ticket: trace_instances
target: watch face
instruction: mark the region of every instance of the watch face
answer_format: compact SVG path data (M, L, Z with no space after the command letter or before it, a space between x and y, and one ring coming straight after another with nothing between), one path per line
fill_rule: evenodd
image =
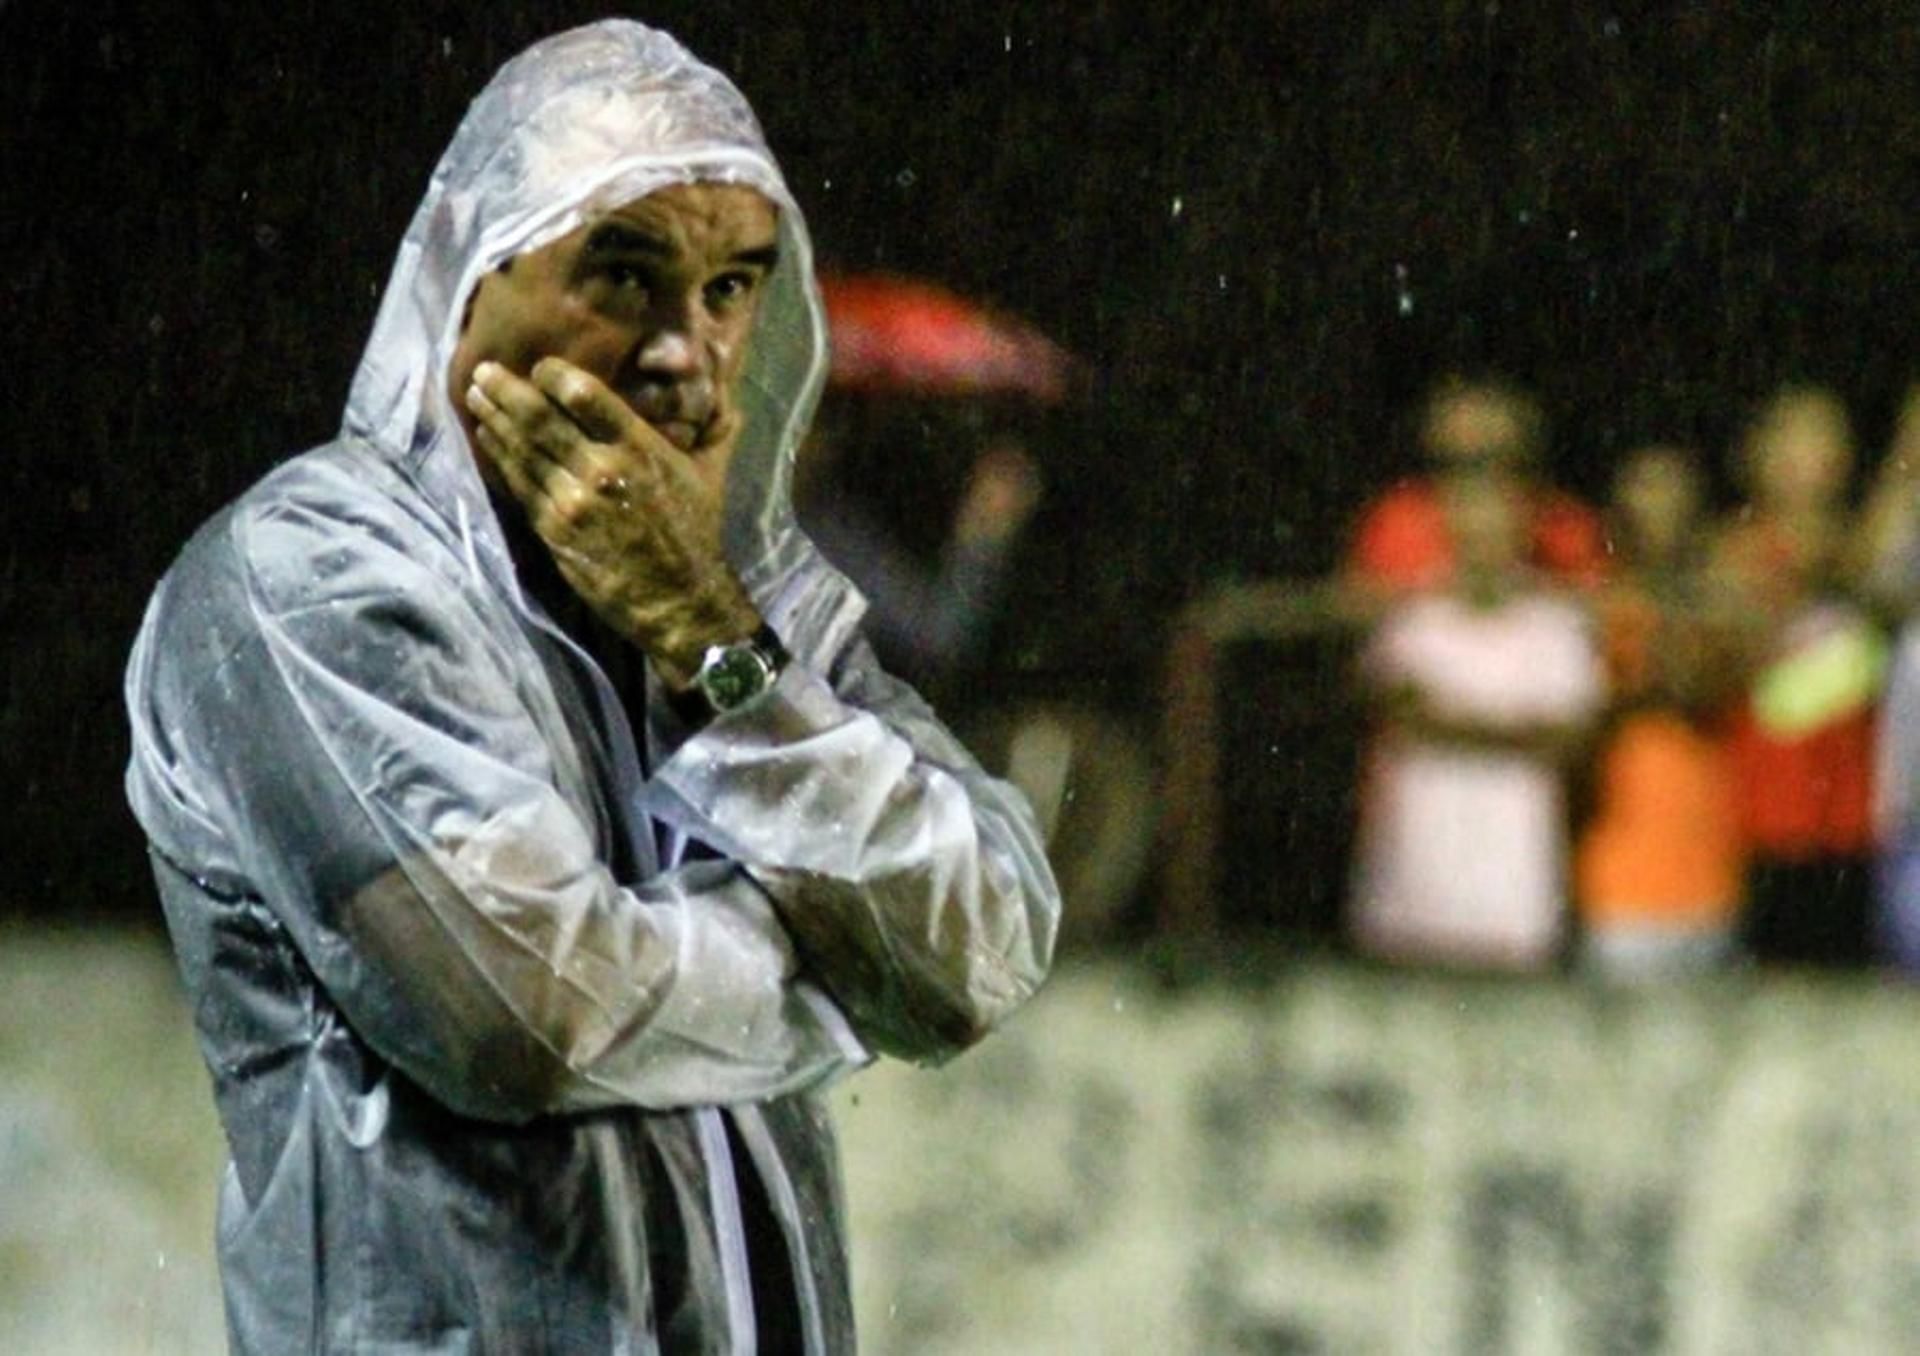
M765 662L748 644L727 647L704 671L702 685L711 703L720 710L729 710L760 694L768 686L769 672Z

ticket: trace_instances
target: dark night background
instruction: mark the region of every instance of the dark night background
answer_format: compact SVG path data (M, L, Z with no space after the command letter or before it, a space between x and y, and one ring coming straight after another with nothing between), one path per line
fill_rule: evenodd
M1177 604L1221 575L1324 570L1362 499L1411 463L1405 408L1441 364L1494 365L1535 386L1554 415L1553 471L1582 494L1602 491L1611 454L1644 437L1692 440L1717 460L1744 407L1787 376L1830 380L1852 403L1869 454L1920 359L1912 340L1920 195L1920 4L1349 4L1349 0L795 5L704 0L621 10L600 3L178 6L0 0L0 243L8 322L1 331L0 741L11 805L0 874L0 914L152 913L147 876L118 785L126 745L117 676L149 586L199 519L276 460L331 435L400 232L463 106L499 62L539 34L614 12L658 22L736 78L758 110L829 264L923 273L1022 313L1096 363L1100 378L1086 407L1049 420L1038 435L1051 491L1001 639L998 681L1072 692L1150 723L1166 621ZM1268 743L1260 722L1338 701L1338 661L1309 655L1249 666L1229 769L1237 889L1255 892L1268 864L1295 861L1293 880L1338 881L1334 842L1347 750L1338 720Z

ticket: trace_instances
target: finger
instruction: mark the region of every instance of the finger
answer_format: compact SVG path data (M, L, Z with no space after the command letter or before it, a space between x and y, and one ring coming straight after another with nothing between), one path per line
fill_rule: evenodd
M529 520L541 536L552 539L578 518L587 500L585 488L567 470L542 459L517 458L495 433L484 426L476 429L476 440L498 468L510 491L527 512Z
M644 455L635 456L615 447L616 456L588 455L568 469L582 487L592 495L623 510L632 508L637 501L650 498L655 492L659 481L657 469Z
M468 387L464 395L466 407L474 417L476 440L481 442L490 456L497 460L508 458L523 463L529 454L522 446L525 441L519 428L505 412L491 400L476 382Z
M610 443L632 440L640 428L652 432L626 402L602 381L590 373L562 359L549 356L538 361L530 374L535 387L568 415L590 439Z
M475 437L489 457L505 471L513 470L537 483L544 478L556 474L560 468L549 456L536 449L519 424L504 410L492 401L476 382L465 392L465 402L475 419Z
M493 401L477 381L467 391L467 404L476 416L476 433L483 429L493 438L494 447L490 454L498 462L510 461L551 499L567 479L570 468L564 455L530 435L523 421ZM494 390L505 389L496 381Z
M531 514L549 499L542 481L529 470L523 457L518 455L485 423L476 426L476 440L481 450L498 470L509 491Z
M564 541L579 517L584 493L579 485L562 471L544 481L529 471L524 463L500 454L500 442L490 431L480 430L477 437L483 449L493 457L509 490L525 511L529 523L537 534L551 545Z
M466 407L475 417L477 428L490 433L505 450L511 450L511 445L519 441L519 429L500 407L485 393L478 383L474 381L463 394Z
M484 361L474 370L473 383L511 422L528 443L531 451L563 464L586 435L562 407L557 405L538 387L497 363Z

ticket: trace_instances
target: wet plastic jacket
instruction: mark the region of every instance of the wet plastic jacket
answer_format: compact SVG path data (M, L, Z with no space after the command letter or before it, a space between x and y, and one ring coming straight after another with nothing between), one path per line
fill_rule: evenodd
M858 632L862 600L793 526L789 471L825 371L824 331L803 221L738 91L663 34L612 21L550 38L505 66L464 119L404 240L336 442L289 461L202 528L156 590L126 682L134 740L127 790L146 833L232 1155L221 1193L218 1243L235 1352L749 1352L771 1329L770 1302L810 1353L851 1350L853 1336L835 1152L818 1090L877 1051L935 1060L970 1042L1033 991L1049 965L1058 901L1027 806L982 772L911 691L879 671ZM768 695L687 735L646 680L624 685L524 589L444 388L465 298L488 269L664 184L699 179L751 184L781 207L782 237L739 391L747 426L729 486L726 550L760 609L795 657ZM771 1246L742 1224L755 1211L773 1223Z

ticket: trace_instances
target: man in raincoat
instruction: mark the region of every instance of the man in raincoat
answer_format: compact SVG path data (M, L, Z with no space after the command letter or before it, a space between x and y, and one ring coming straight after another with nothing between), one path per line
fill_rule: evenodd
M231 1151L217 1236L235 1352L840 1352L854 1345L835 1154L818 1090L876 1052L934 1060L971 1042L1034 991L1049 965L1058 901L1027 806L980 770L911 691L881 673L859 635L860 598L793 526L786 484L825 369L824 333L804 225L741 95L662 33L611 21L545 40L504 67L459 127L404 241L336 441L284 464L200 530L158 588L130 662L130 799L145 830Z

